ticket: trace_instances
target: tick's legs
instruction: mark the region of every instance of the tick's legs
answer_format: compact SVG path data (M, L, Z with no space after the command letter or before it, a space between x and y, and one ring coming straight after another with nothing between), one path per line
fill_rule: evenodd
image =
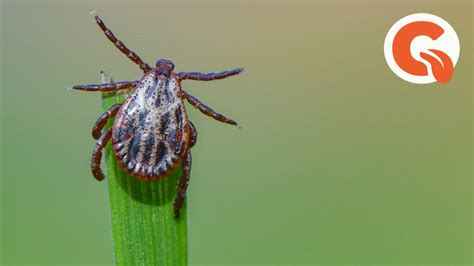
M189 123L191 133L190 138L190 142L189 147L193 147L195 144L197 140L197 131L194 125L191 121L188 121Z
M238 125L236 124L238 123L233 120L228 118L221 114L214 111L213 109L199 101L198 99L186 92L182 91L182 92L189 103L203 113L221 122L233 125Z
M98 139L100 137L102 128L105 126L109 118L115 116L119 109L121 105L122 104L116 104L111 107L98 118L93 127L92 134L92 135L94 139Z
M109 129L103 133L98 140L97 139L96 145L93 151L91 162L91 170L93 175L98 181L102 181L105 177L100 167L100 164L102 156L102 149L106 146L107 142L111 139L112 133L112 129Z
M187 188L189 181L190 178L191 162L192 161L190 149L188 148L182 164L182 168L183 174L179 181L177 188L177 195L174 204L174 213L175 219L179 219L180 211L183 205Z
M191 131L189 148L188 148L187 152L182 164L183 174L179 181L177 188L177 196L174 204L174 208L175 218L179 218L180 213L184 200L186 192L190 177L191 163L191 157L190 148L194 146L197 140L197 132L195 127L193 123L189 120L190 131Z
M227 77L239 74L239 73L243 72L244 68L239 68L237 69L231 70L218 73L210 73L204 74L206 73L192 72L181 72L177 74L177 75L180 80L184 80L188 79L191 80L208 81L226 78Z
M108 39L124 54L134 62L145 72L149 71L151 68L148 64L143 61L139 56L124 45L124 43L117 39L110 29L107 28L107 27L99 16L95 15L94 17L95 17L96 22L105 34Z
M72 88L77 90L88 91L101 91L105 92L121 90L125 89L134 88L138 83L138 81L122 81L120 82L110 83L98 84L78 85L73 86Z

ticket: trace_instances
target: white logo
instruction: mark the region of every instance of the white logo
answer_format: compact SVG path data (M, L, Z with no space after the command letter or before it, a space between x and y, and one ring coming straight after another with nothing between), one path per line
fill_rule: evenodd
M393 72L401 78L407 81L418 84L425 84L434 82L447 83L450 79L453 73L454 67L458 61L460 50L460 45L458 37L456 33L449 23L437 16L424 13L419 13L407 16L397 21L390 29L387 34L384 45L384 52L387 63Z

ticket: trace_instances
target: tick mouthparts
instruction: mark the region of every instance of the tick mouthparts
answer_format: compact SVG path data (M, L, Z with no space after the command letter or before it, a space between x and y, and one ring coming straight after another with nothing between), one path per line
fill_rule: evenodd
M89 13L91 16L95 16L96 12L94 9L90 9L89 12Z

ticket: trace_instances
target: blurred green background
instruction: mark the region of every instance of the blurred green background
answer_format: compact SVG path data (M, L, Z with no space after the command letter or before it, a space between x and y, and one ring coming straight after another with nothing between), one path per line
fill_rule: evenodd
M98 94L64 90L75 84L98 83L100 70L104 70L118 80L131 80L140 77L140 70L108 42L89 14L89 9L95 9L117 36L150 64L160 57L173 60L178 70L207 72L246 67L243 75L216 82L183 82L183 88L214 108L241 123L241 130L214 121L188 106L188 113L198 129L199 139L193 151L193 171L188 195L190 264L376 264L472 264L472 65L473 1L230 1L181 2L43 1L1 0L1 256L1 262L6 264L37 263L112 264L113 259L106 183L95 182L90 172L89 163L94 142L89 132L100 112L100 98ZM445 19L455 28L461 43L461 53L452 80L447 84L415 85L402 80L393 74L386 64L383 53L383 42L388 29L400 18L416 12L432 13Z

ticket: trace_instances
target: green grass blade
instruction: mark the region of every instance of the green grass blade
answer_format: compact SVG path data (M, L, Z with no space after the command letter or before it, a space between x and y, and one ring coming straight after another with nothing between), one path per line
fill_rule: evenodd
M162 181L140 181L133 178L124 173L116 161L109 142L105 152L105 161L109 195L110 213L114 246L115 263L121 265L187 265L187 218L186 203L181 212L180 220L174 220L173 204L176 193L176 185L181 174L181 168L179 168ZM113 105L125 101L128 91L102 94L102 105L104 112ZM110 78L102 73L102 83L111 82ZM112 127L113 119L108 123L108 127Z

